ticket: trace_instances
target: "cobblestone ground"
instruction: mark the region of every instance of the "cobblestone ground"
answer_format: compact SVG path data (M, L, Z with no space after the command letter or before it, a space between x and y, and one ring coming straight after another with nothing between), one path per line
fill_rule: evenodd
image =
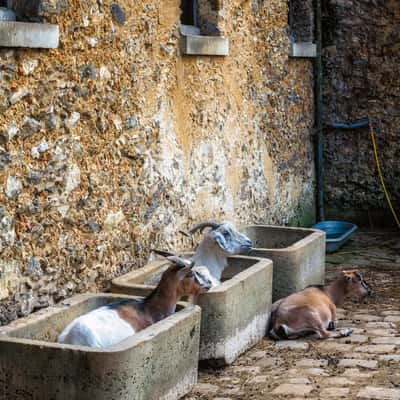
M186 400L210 399L217 400L244 399L364 399L391 400L400 399L400 235L386 233L358 233L350 243L338 252L327 257L327 282L333 279L341 269L359 268L374 291L374 295L362 303L348 301L338 312L339 327L350 327L354 329L353 335L347 338L332 339L324 341L306 340L274 342L266 338L260 343L239 358L233 365L223 369L201 371L198 384Z

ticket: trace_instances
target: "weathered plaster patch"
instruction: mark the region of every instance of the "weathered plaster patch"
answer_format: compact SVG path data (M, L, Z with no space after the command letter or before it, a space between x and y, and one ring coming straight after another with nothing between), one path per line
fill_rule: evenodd
M180 381L172 388L171 388L169 392L160 398L160 400L174 400L180 398L191 390L193 386L197 383L197 378L198 372L196 368L189 371L185 377Z
M227 364L232 363L238 356L258 342L266 335L266 331L268 324L270 313L258 314L244 329L236 329L235 334L221 342L215 343L206 343L208 344L201 343L200 352L200 360L217 359L224 359Z

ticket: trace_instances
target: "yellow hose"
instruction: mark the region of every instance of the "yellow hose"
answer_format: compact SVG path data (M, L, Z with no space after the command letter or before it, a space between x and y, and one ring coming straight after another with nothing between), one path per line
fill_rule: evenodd
M394 209L391 202L390 197L386 188L378 156L374 130L372 125L370 121L369 125L371 138L374 152L374 156L378 173L380 178L381 185L383 189L387 202L394 218L399 229L400 229L400 222Z

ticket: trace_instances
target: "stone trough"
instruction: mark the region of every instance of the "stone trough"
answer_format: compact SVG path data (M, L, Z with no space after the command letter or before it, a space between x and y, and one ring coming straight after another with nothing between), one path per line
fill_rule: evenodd
M197 380L200 321L201 308L180 302L175 314L139 332L116 345L106 349L92 349L87 347L57 344L56 338L65 326L76 317L108 303L121 300L130 296L104 294L87 294L73 297L60 306L50 308L14 322L0 329L0 397L9 400L64 400L68 399L85 400L136 400L177 399L189 392Z
M311 229L262 225L252 225L241 228L240 231L246 235L253 241L254 249L251 253L252 256L259 257L264 257L273 260L273 301L280 299L300 290L309 285L316 284L323 284L325 272L325 233L319 230Z
M224 365L231 364L238 356L258 342L265 336L270 314L272 283L272 261L264 259L240 256L233 256L228 259L228 267L223 271L222 284L199 296L198 305L202 308L200 346L200 360L216 365ZM112 292L129 294L146 295L154 288L161 274L168 266L168 262L164 260L159 260L148 264L143 268L124 275L112 281ZM184 256L189 256L193 253L185 253Z

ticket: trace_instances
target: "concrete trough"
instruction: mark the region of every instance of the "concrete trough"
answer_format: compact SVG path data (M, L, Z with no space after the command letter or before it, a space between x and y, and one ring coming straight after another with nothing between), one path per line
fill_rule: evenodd
M252 225L241 228L240 231L246 235L252 240L255 249L251 253L252 256L259 257L264 257L273 260L273 302L305 288L306 286L314 284L323 284L325 275L325 232L315 229L296 228L264 225Z
M60 344L54 342L63 328L76 317L109 303L127 298L128 296L105 294L87 294L73 297L60 306L49 308L23 319L18 320L0 329L0 398L10 400L140 400L177 399L189 392L197 380L200 324L201 308L185 303L180 303L175 314L143 330L121 342L107 349L94 349L86 347Z
M241 256L233 256L228 259L228 266L224 271L222 278L222 284L201 295L197 301L202 310L200 344L200 360L215 365L227 365L232 363L238 356L261 340L265 336L270 314L272 298L272 260ZM162 273L168 266L168 262L164 260L159 260L148 264L142 268L112 280L112 291L118 293L145 295L153 290ZM181 254L188 257L194 253L185 253Z

